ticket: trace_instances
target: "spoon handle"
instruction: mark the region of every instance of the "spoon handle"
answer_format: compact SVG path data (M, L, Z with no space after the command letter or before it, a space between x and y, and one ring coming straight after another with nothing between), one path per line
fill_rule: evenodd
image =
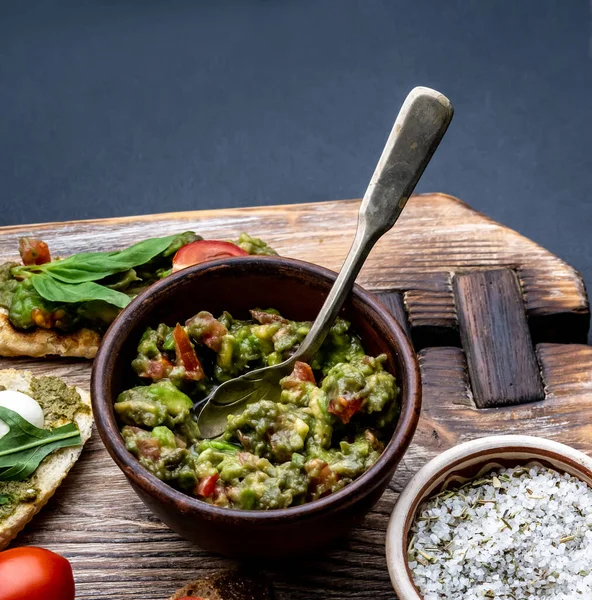
M291 364L297 360L309 362L319 349L353 286L356 278L370 251L381 236L392 228L445 133L453 116L453 108L449 100L437 91L423 87L416 87L408 95L399 113L359 209L357 227L353 243L336 280L309 332L298 351L291 359Z

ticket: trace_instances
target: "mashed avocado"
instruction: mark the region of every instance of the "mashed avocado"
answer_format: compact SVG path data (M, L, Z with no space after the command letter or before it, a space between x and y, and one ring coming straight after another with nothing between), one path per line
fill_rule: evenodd
M13 262L0 264L0 306L8 311L8 319L15 328L25 330L38 327L69 332L85 327L101 333L106 330L128 300L122 294L132 299L155 282L171 274L175 255L182 247L204 239L190 230L170 237L148 239L121 251L76 254L64 259L51 260L47 245L40 240L22 238L19 244L23 265ZM275 251L260 239L241 233L239 239L232 242L250 255L276 255ZM76 300L77 296L66 285L80 282L93 283L94 287L103 292L84 292L90 294L85 300ZM48 295L47 290L40 283L39 275L53 278L61 290L60 301L56 301L53 293ZM43 262L34 262L40 258L39 246L44 248ZM155 241L160 250L155 253L149 250ZM59 272L65 268L69 274L67 279ZM163 251L159 243L164 240L168 244ZM82 271L82 280L77 279Z
M238 246L249 254L254 255L259 255L274 256L278 253L270 247L267 243L260 239L252 237L246 233L242 232L240 235L238 240L234 240L231 242Z
M4 308L9 309L11 305L13 296L18 284L17 280L12 277L11 270L14 267L18 266L17 263L13 263L9 262L9 263L0 264L0 306Z
M393 375L384 370L385 355L375 357L367 356L357 335L351 331L349 322L338 317L326 340L311 364L297 363L292 374L282 380L279 402L262 399L251 403L239 414L229 416L226 432L217 440L201 440L191 409L219 383L252 369L281 362L292 354L308 333L311 323L287 320L274 310L254 309L249 320L236 320L227 312L217 318L205 311L199 312L182 326L171 327L164 324L146 330L138 345L138 354L131 364L141 384L123 392L115 402L115 410L122 424L122 434L128 448L144 466L160 479L185 492L215 505L244 509L272 509L298 505L337 491L362 474L376 462L391 434L399 412L398 391Z
M73 421L75 415L80 412L90 412L90 407L83 403L76 389L68 386L62 381L55 377L33 377L30 385L30 389L27 393L37 401L44 411L45 423L45 428L53 428L64 424ZM34 502L39 492L36 486L36 473L21 481L0 481L0 522L11 515L20 502Z

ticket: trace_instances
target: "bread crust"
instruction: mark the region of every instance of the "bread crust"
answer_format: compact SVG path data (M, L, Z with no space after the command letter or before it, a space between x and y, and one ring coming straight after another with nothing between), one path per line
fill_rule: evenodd
M90 329L84 328L71 333L61 333L55 330L45 329L38 327L29 331L22 331L13 327L9 320L6 309L0 309L0 356L12 357L19 356L42 357L49 355L53 355L91 359L95 357L100 343L101 337L99 333Z
M189 583L175 592L168 600L178 600L187 597L204 600L272 600L272 594L268 583L259 575L240 571L224 570L204 577Z
M91 435L93 422L92 411L87 412L79 411L74 415L74 420L80 431L82 444L76 447L60 449L44 459L31 478L31 483L39 490L39 494L35 502L27 503L21 503L11 515L0 522L0 550L3 550L43 507L53 495L81 454L84 445ZM0 384L7 388L27 393L33 376L31 372L12 369L0 370ZM80 388L76 388L84 404L91 408L90 395Z
M168 600L179 600L187 596L196 598L196 600L211 600L204 596L198 595L198 591L202 586L202 581L194 581L180 589L175 592Z

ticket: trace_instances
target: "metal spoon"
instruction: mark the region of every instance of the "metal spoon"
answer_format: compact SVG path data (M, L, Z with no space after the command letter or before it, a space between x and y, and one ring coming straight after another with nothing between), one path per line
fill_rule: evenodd
M417 87L412 90L403 104L365 194L359 210L356 234L351 248L328 296L308 334L297 351L287 360L277 365L258 369L223 383L195 408L202 408L197 421L201 437L206 439L220 436L226 429L228 415L240 412L247 403L262 399L277 400L280 394L279 380L291 373L296 361L309 362L319 349L351 289L360 270L372 248L381 236L392 228L446 131L453 116L453 107L445 96L429 88Z

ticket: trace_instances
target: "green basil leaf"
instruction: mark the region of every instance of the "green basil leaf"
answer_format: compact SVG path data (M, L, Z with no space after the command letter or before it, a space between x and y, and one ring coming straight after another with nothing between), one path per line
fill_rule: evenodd
M120 251L80 253L61 260L57 260L41 265L34 265L30 267L17 267L20 276L25 271L37 273L45 273L58 280L68 283L81 283L99 280L119 272L125 271L146 263L166 250L178 236L173 235L165 237L145 240Z
M34 274L30 279L33 286L39 295L49 301L65 303L77 303L96 300L100 300L120 308L124 308L130 303L130 297L124 293L120 292L90 281L75 284L59 281L46 274Z
M77 446L82 443L80 433L75 423L69 423L61 427L51 430L37 428L17 413L4 407L0 407L0 419L8 425L9 431L0 440L0 481L20 481L28 477L34 472L45 457L56 450L61 448Z
M0 506L8 504L10 504L13 500L12 496L8 494L0 494Z

